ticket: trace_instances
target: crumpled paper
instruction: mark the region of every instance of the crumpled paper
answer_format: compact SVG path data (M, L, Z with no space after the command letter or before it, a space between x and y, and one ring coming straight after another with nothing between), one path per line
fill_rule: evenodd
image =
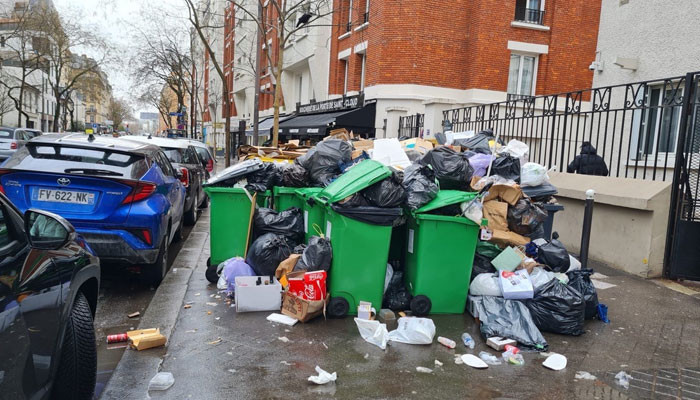
M331 382L335 382L337 378L336 371L331 374L324 370L318 366L314 367L319 376L310 376L307 380L319 385L325 384Z

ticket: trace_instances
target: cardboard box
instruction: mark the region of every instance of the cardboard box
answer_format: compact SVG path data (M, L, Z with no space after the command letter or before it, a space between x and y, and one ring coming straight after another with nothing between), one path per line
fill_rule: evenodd
M303 299L287 291L284 293L282 302L281 313L290 317L295 318L302 322L306 322L318 316L323 315L325 319L325 312L328 296L325 300L317 301L311 301Z
M292 272L302 254L291 254L289 257L280 263L275 272L275 278L280 279L284 276ZM283 286L287 286L284 283Z
M240 276L235 278L235 303L237 312L272 311L280 310L281 305L281 298L282 288L280 283L273 277L271 282L269 276ZM259 278L261 285L257 284Z
M160 332L158 328L149 328L151 329L136 330L127 332L127 336L131 347L139 351L165 345L167 340Z
M508 231L508 224L507 220L508 204L503 202L492 200L483 203L483 217L489 221L488 224L489 229L493 231L499 230Z
M499 283L504 298L513 300L530 299L534 298L534 287L526 270L517 270L513 272L507 271L499 271Z
M518 201L522 198L522 191L518 185L495 184L488 190L488 194L484 198L484 202L492 200L499 199L511 205L515 206Z
M324 299L326 297L327 289L326 284L327 276L327 272L322 270L317 271L301 271L293 272L287 275L286 278L289 283L287 290L293 294L306 300L317 301Z
M509 231L505 230L498 230L494 229L492 232L492 236L489 242L493 243L500 246L522 246L527 245L530 241L529 239L514 232Z
M518 345L516 340L499 337L491 337L487 339L487 345L497 351L503 351L506 345L510 345L514 346Z

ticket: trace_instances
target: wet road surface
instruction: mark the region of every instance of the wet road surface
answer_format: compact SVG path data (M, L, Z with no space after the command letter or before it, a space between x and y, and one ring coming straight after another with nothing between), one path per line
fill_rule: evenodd
M94 398L98 398L119 362L126 347L126 343L106 344L107 335L123 333L138 326L140 317L131 318L127 315L138 311L143 315L157 289L140 281L138 274L123 267L103 266L102 271L102 280L94 324L97 343L97 379ZM171 244L168 263L170 268L194 227L183 226L183 241Z

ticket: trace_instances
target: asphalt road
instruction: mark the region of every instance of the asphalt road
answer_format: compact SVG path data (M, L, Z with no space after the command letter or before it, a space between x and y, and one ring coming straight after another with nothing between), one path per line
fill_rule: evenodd
M126 343L120 343L108 345L106 341L107 335L123 333L138 326L139 317L129 318L128 315L137 311L143 314L150 303L156 288L141 282L137 273L126 268L120 268L112 266L102 266L102 280L94 324L96 333L98 362L97 369L97 380L94 399L98 398L119 362L126 347ZM169 269L192 231L192 227L184 226L183 231L183 240L171 245L169 256Z

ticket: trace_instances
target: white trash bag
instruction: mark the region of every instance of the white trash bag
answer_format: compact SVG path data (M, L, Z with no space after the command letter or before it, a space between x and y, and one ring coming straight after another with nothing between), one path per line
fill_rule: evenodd
M368 320L357 318L353 318L357 326L361 336L364 340L379 347L385 351L388 340L388 332L385 324L383 324L375 320Z
M547 182L549 182L549 178L547 174L547 169L543 166L537 163L527 162L521 168L521 186L526 187L528 186L533 187L539 186Z
M508 142L506 146L500 149L499 153L507 153L514 157L519 159L521 166L528 162L529 156L529 146L523 142L513 139Z
M502 297L502 293L497 274L491 273L481 273L476 276L469 286L469 294L473 296L497 296Z
M436 331L435 325L432 320L427 318L409 317L402 317L398 319L398 328L388 333L388 339L392 341L409 344L432 344Z

